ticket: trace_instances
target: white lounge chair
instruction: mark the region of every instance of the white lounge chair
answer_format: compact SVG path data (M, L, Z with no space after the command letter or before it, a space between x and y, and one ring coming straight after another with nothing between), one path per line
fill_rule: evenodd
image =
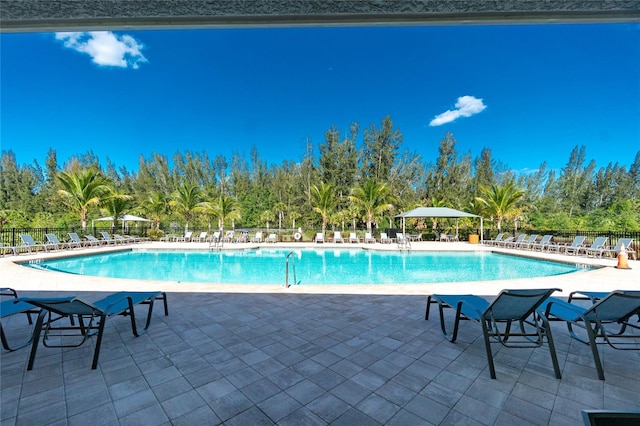
M263 234L261 231L257 231L254 236L255 237L251 238L251 242L261 243L263 238Z
M377 242L375 238L373 237L371 233L367 232L366 234L365 232L365 236L364 240L365 244L371 243L375 243Z
M266 243L276 243L277 241L277 237L275 233L271 233L265 240Z
M387 243L392 243L393 241L392 239L388 237L387 233L384 233L384 232L380 234L380 242L384 244Z
M193 232L191 231L186 231L184 235L180 237L177 237L173 240L176 242L190 242L192 237Z
M315 242L318 243L323 243L325 242L324 238L324 234L322 233L317 233L315 238Z
M204 231L200 233L199 236L195 237L192 238L192 242L206 242L207 240L207 233L208 232Z
M342 238L341 233L340 231L334 231L334 235L333 240L334 243L344 243L344 239Z
M356 233L355 232L351 232L349 236L349 243L360 243L360 239L358 238Z

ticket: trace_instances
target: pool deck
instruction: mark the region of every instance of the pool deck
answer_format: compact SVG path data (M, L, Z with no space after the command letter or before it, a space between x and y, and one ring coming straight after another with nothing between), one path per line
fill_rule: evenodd
M413 242L413 250L492 250L604 267L599 269L543 278L455 283L378 286L263 286L180 283L97 278L24 268L14 262L115 249L78 249L35 255L5 256L0 259L0 287L15 287L20 295L41 296L79 295L87 300L98 300L100 292L154 290L167 291L170 314L166 318L156 306L148 334L135 338L127 318L114 318L108 321L97 370L90 370L92 341L77 348L39 348L33 371L26 371L28 347L14 352L0 351L0 421L1 425L126 424L178 425L182 424L405 425L453 424L478 425L582 425L581 410L640 410L640 351L619 351L600 346L606 380L598 380L589 348L569 338L565 325L552 323L563 379L554 378L547 346L534 349L508 349L493 345L498 380L490 380L480 330L475 324L463 323L456 344L443 339L435 311L429 322L424 319L426 295L433 293L471 293L491 297L504 288L561 288L563 297L574 290L640 289L640 261L629 260L630 270L615 269L616 259L599 259L484 247L465 243ZM26 337L31 329L21 314L2 321L11 339ZM123 247L207 249L206 243L146 243ZM256 244L228 244L223 250L252 247ZM395 245L369 244L368 249L395 249ZM302 247L306 245L277 243L267 247ZM332 248L344 245L324 243L305 246Z

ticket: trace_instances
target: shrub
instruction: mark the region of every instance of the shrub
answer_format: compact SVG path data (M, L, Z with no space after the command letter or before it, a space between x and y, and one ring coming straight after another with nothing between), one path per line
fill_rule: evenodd
M153 241L157 241L161 239L164 235L164 232L160 229L149 229L147 232L147 236Z

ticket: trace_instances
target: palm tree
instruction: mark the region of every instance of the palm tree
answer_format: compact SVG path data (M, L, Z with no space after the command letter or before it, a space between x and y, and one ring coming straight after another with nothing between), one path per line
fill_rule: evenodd
M321 181L320 186L312 185L310 189L310 199L313 210L321 215L322 219L322 233L325 233L327 222L335 206L333 190L332 186Z
M292 221L292 229L295 229L296 228L295 223L297 219L301 218L301 214L295 211L291 211L290 213L289 211L289 217Z
M128 211L131 206L132 196L127 194L122 193L111 187L109 191L102 200L101 204L103 208L109 215L113 217L113 227L118 228L118 218Z
M389 188L385 183L378 182L374 179L369 179L361 186L354 187L349 198L364 216L367 224L367 232L372 233L372 223L376 217L381 216L385 211L390 210L394 207L391 202L393 198L390 193Z
M194 214L198 211L200 203L201 203L203 194L199 186L191 184L183 184L175 191L169 204L176 209L178 213L184 216L185 220L185 232L187 232L189 223Z
M484 206L484 210L488 216L495 217L498 231L501 230L502 221L516 210L516 204L525 194L525 192L517 188L512 181L503 186L493 185L490 187L481 186L480 190L484 197L476 197L476 200Z
M144 209L149 215L154 224L156 229L159 229L161 220L163 215L168 213L171 198L164 193L165 192L157 191L150 194L144 202Z
M86 230L87 218L90 208L98 205L101 199L109 190L106 179L95 169L89 168L77 171L67 172L63 171L56 175L56 182L59 187L57 192L66 206L80 215L82 229Z
M274 214L272 210L264 210L260 215L260 221L265 222L267 231L269 230L269 223L273 220L274 216Z
M221 232L224 230L224 224L226 220L235 220L241 218L241 212L238 204L234 198L221 194L216 201L216 204L212 204L208 202L199 203L198 209L213 216L218 219L218 225Z

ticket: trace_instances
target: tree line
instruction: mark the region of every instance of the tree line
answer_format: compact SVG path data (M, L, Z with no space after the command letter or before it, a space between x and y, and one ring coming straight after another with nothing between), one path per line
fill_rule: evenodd
M205 152L176 152L171 159L156 153L139 159L138 170L134 172L114 164L107 158L104 167L92 152L72 157L59 164L55 150L50 149L43 166L36 160L30 164L17 164L13 151L3 151L0 160L0 226L17 228L86 226L89 220L105 215L117 217L128 213L152 219L154 228L173 229L217 229L222 227L334 229L387 227L394 225L394 215L419 206L450 207L485 216L485 227L519 229L640 230L640 150L636 153L629 169L616 163L598 167L594 159L587 162L585 147L578 145L571 151L566 166L559 171L551 169L543 162L534 173L518 174L492 156L491 148L484 147L477 158L457 150L455 136L448 132L439 143L434 161L427 161L419 154L403 148L403 136L387 115L378 125L372 124L361 132L358 123L352 123L346 133L333 125L316 147L311 140L306 140L304 153L298 161L285 160L280 164L267 164L254 146L248 158L239 154L211 157ZM409 225L418 230L443 230L451 224L446 221L413 219Z

